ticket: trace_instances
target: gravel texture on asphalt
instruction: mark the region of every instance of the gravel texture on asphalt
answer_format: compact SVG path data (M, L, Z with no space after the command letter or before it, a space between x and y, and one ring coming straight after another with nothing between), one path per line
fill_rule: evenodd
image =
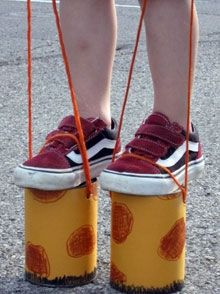
M0 2L0 100L1 122L0 135L1 139L0 156L2 163L0 182L1 191L0 224L0 294L13 293L69 293L84 294L118 293L109 286L110 215L110 200L108 194L101 191L99 200L98 271L97 279L88 285L71 289L55 289L38 287L25 282L23 269L24 257L24 214L23 191L13 184L13 170L17 164L25 160L27 153L27 108L26 85L26 8L25 3L13 1L1 1ZM185 286L181 293L190 294L203 294L220 293L219 242L219 173L219 128L220 107L219 90L219 52L220 30L220 1L208 0L197 1L201 32L200 37L198 63L192 105L192 119L199 129L206 159L206 167L205 172L201 178L191 183L188 198L187 221L187 250L186 279ZM33 3L33 104L34 146L35 153L42 144L48 131L56 127L59 120L71 112L71 106L64 69L57 38L51 6L44 3ZM112 113L118 119L124 93L129 65L133 48L139 13L138 8L127 8L117 7L119 33L113 74L112 89ZM125 117L122 138L123 143L128 141L144 117L151 112L153 91L145 50L144 36L142 36L133 80ZM116 3L137 5L136 1L121 1Z

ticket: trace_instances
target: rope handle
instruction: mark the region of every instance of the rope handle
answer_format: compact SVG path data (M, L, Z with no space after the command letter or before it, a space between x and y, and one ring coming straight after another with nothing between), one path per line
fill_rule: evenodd
M27 80L28 86L27 84L28 104L28 158L31 159L33 155L32 144L33 139L32 138L32 50L31 52L32 44L32 17L31 0L27 0L27 25L28 23L27 32Z
M73 86L70 69L66 52L58 13L57 9L56 0L52 0L53 7L62 54L65 66L71 97L76 124L77 129L79 133L79 139L78 144L82 157L86 180L88 194L93 195L93 189L91 181L89 165L83 132L82 129L75 92ZM189 53L188 76L187 99L187 115L186 138L185 174L185 188L183 188L179 182L165 166L158 165L171 176L182 192L184 202L185 202L188 189L188 176L189 154L189 146L190 112L192 85L192 52L193 30L194 0L191 0L190 28L189 39ZM32 158L32 118L32 56L31 52L32 38L32 30L31 21L32 17L31 0L27 0L27 14L28 28L27 35L28 57L28 142L29 158ZM113 162L115 159L116 151L120 141L120 137L125 110L128 98L136 56L144 17L147 5L147 0L144 0L143 6L139 22L135 45L128 76L128 78L119 124L115 147L112 159ZM145 160L150 161L146 157ZM135 156L132 153L131 156Z
M189 35L188 46L189 57L188 64L188 76L187 95L187 116L186 135L186 147L185 166L185 186L186 194L187 196L188 188L188 175L189 155L189 143L190 125L190 121L191 105L192 85L193 64L193 47L192 49L193 43L193 33L194 13L194 4L195 0L191 0L191 4L190 21Z
M150 159L140 155L129 153L131 154L127 153L122 155L124 157L130 157L137 158L137 159L145 161L155 166L163 169L166 173L170 175L170 176L176 184L181 191L182 193L182 198L184 203L185 203L186 197L186 190L179 182L169 169L166 167L157 163Z
M172 173L167 167L158 164L149 159L145 158L145 157L134 154L124 154L121 156L128 156L137 158L148 162L162 169L167 173L168 173L173 180L182 192L182 199L185 204L188 190L188 176L189 154L189 144L190 122L190 108L191 104L192 82L192 58L193 26L194 4L194 0L191 0L190 24L189 31L189 46L188 75L187 98L187 114L186 137L186 144L185 167L185 183L183 187ZM129 70L127 84L122 106L120 117L119 125L116 142L112 158L112 162L114 162L116 155L117 150L120 143L120 137L123 121L126 105L128 100L128 96L131 84L132 76L140 38L143 21L147 6L149 0L144 0L142 10L139 21L135 44L131 62Z
M72 105L73 107L73 111L75 118L76 127L79 135L79 139L77 142L82 157L87 189L87 196L88 198L93 195L93 185L91 180L89 163L87 155L87 151L83 132L80 119L76 95L74 90L70 68L66 51L64 43L63 36L60 23L60 20L57 8L56 0L52 0L53 11L54 13L58 35L62 54L66 72L70 93ZM27 34L28 56L28 142L29 158L32 158L33 149L32 128L32 56L31 52L32 38L32 13L31 0L27 0L27 17L28 27ZM75 136L67 134L63 134L62 136L70 137L75 140L77 140Z
M144 16L147 5L147 0L144 0L143 6L140 18L137 32L136 37L134 49L130 66L129 70L128 77L125 94L123 101L122 108L120 116L118 130L116 140L116 142L112 158L112 162L114 162L116 155L120 142L120 138L122 127L125 110L128 99L129 92L131 84L132 76L134 67L140 38L142 27Z

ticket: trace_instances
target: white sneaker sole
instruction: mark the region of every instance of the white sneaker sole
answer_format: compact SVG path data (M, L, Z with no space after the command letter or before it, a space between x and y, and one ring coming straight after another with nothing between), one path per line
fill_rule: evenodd
M45 169L41 168L29 167L23 165L19 165L14 172L14 180L16 185L20 187L27 188L32 188L51 191L56 190L61 190L73 188L78 186L85 182L85 178L84 171L82 166L78 166L77 168L72 168L60 170L61 169ZM90 163L90 171L92 179L98 177L102 171L106 168L111 161L111 156L107 156L103 158Z
M143 174L121 173L108 170L104 170L101 174L100 179L100 184L102 189L115 192L134 195L140 195L144 196L149 195L161 195L170 194L180 190L176 184L172 178L167 174L154 175L150 174ZM199 160L190 161L188 169L188 175L190 181L200 176L204 169L204 159L200 158ZM173 173L173 174L182 186L184 184L185 176L185 165Z

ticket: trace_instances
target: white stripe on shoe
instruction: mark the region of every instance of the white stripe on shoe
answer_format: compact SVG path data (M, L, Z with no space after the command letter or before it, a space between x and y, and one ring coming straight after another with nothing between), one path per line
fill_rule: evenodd
M91 148L87 149L87 155L89 160L96 155L103 149L105 148L110 149L114 149L116 141L105 138L106 139L104 139L97 143L93 146ZM66 155L69 159L73 161L74 163L81 164L83 163L82 159L81 154L74 152L76 151L71 151L70 153Z
M168 167L168 168L173 166L183 157L186 152L186 140L182 145L175 150L175 151L169 158L165 159L158 159L156 163L163 166ZM199 148L199 143L197 142L191 142L190 140L189 145L189 151L198 152Z
M167 174L162 174L158 175L152 174L143 174L121 173L113 171L107 169L102 172L100 178L100 185L103 190L112 191L129 195L133 195L146 196L170 194L178 191L179 188L172 178ZM189 162L188 172L189 180L190 181L200 176L204 169L204 158ZM185 177L185 165L176 171L175 177L181 185L184 183Z
M16 183L21 187L53 191L54 190L61 190L68 189L76 187L85 182L85 177L83 168L68 172L59 172L57 173L53 172L49 172L45 170L34 170L23 168L20 166L15 169L14 175ZM110 156L104 160L95 163L90 165L91 178L95 178L99 176L102 171L107 167L111 160L111 156Z

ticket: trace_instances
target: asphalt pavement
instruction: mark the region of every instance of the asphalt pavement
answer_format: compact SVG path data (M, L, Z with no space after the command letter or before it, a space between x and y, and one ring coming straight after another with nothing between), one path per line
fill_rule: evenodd
M96 280L88 285L71 289L54 289L35 286L25 282L23 273L24 253L24 232L23 228L24 214L23 191L13 184L13 169L27 157L27 108L26 85L26 4L21 1L8 1L0 0L0 7L0 156L2 164L0 182L0 294L13 293L86 293L119 293L109 287L110 211L110 203L109 196L101 191L99 200L98 275ZM187 250L186 279L185 286L181 293L188 294L205 294L220 293L219 238L219 190L220 184L219 177L220 171L219 164L220 114L219 69L220 13L220 0L201 0L196 2L200 21L200 34L198 62L192 106L192 115L193 121L199 129L201 139L203 143L206 160L206 168L203 176L191 184L188 197L187 222ZM71 106L68 89L54 23L51 5L47 3L33 3L33 93L34 149L36 153L44 141L45 136L50 130L55 128L60 119L71 112ZM135 34L140 10L136 7L127 7L117 6L118 22L119 31L112 85L112 114L118 118L126 83L127 75L135 38ZM145 51L145 42L142 36L123 129L122 141L127 143L143 118L151 112L153 92L151 79ZM137 2L132 0L127 1L117 0L117 4L137 6Z

